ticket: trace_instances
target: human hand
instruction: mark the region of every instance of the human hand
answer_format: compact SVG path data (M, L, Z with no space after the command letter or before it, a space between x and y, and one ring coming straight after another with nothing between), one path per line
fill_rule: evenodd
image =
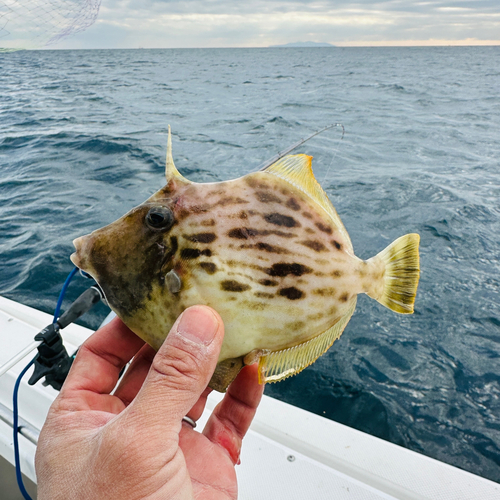
M218 313L205 306L195 306L187 310L179 317L158 353L148 346L117 319L96 332L81 347L61 392L52 405L40 436L35 460L39 500L107 499L111 500L152 499L237 499L237 487L234 466L238 462L242 439L249 427L262 395L263 387L257 383L257 366L248 366L242 370L210 417L202 434L181 419L186 415L196 421L202 414L210 389L206 388L215 367L223 339L223 325ZM133 361L113 394L121 370L133 356Z

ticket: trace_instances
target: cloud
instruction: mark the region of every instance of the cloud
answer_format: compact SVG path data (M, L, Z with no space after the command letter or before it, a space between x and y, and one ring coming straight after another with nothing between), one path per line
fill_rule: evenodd
M350 1L324 0L252 0L244 2L225 0L103 0L97 22L86 32L67 39L56 46L61 48L130 47L259 47L298 41L313 41L344 45L412 44L445 43L478 43L498 40L500 31L500 8L497 0L416 1L402 0L375 1L367 0Z

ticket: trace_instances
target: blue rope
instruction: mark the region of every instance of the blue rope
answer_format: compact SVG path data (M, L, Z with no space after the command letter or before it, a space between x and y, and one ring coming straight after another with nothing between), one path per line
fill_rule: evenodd
M13 431L14 449L16 476L18 486L25 500L32 500L24 486L21 472L19 452L18 427L18 392L22 378L28 370L34 363L36 359L36 355L23 370L18 377L15 384L13 394ZM70 282L79 269L76 266L70 273L66 279L59 296L54 315L53 323L56 323L59 317L60 311L65 294Z
M13 394L13 431L14 449L16 476L18 486L25 500L32 500L24 486L21 472L19 452L18 431L19 433L18 424L18 393L21 381L22 378L35 361L36 357L35 356L30 362L22 371L18 377L15 384Z
M59 297L54 314L53 324L54 323L56 323L59 317L62 304L64 296L70 282L74 276L78 271L78 267L75 267L70 273L66 279L62 289L60 293Z

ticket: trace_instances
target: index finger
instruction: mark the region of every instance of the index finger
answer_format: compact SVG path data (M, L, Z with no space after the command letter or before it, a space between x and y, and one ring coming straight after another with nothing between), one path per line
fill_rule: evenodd
M110 394L116 385L121 370L144 345L144 341L134 334L118 317L97 331L82 344L74 361L61 392L78 391L89 391L100 394Z

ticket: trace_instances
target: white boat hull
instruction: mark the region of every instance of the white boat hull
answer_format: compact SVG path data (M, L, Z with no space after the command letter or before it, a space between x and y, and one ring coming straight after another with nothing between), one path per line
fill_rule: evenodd
M390 499L411 500L469 500L473 499L496 500L500 498L500 485L480 477L279 401L264 396L252 426L243 444L241 463L237 468L239 484L239 498L245 500L267 499L280 500L323 500L386 500ZM0 366L32 342L34 335L52 321L52 316L4 298L0 297L0 337L3 348L0 352ZM27 386L28 374L23 380L19 395L20 416L28 423L26 435L36 442L36 433L43 425L50 405L57 394L55 390L38 383L34 386ZM0 380L0 403L8 413L12 408L12 391L17 376L32 357L33 353L10 369ZM34 457L36 446L27 437L20 435L21 466L23 473L35 482ZM69 325L62 333L67 351L71 354L93 332L78 325ZM0 413L0 454L13 464L12 429ZM207 405L207 409L199 423L201 428L222 395L212 392Z

